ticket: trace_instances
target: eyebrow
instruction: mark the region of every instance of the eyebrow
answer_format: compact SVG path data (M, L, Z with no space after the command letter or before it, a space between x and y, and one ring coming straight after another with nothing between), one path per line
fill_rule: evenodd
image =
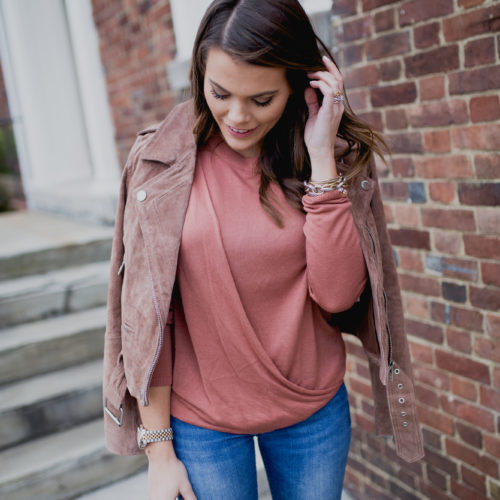
M271 90L263 92L250 96L248 97L252 98L256 98L264 96L273 95L279 92L279 88L275 90ZM210 82L224 92L230 94L230 92L225 89L220 85L211 79L209 79Z

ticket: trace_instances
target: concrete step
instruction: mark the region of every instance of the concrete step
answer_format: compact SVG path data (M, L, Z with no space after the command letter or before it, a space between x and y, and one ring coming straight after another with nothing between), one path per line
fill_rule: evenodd
M46 435L71 428L102 416L102 391L101 387L102 371L102 360L97 360L89 363L43 375L5 386L0 389L0 400L2 404L0 408L0 449L10 447Z
M108 260L110 255L113 229L109 227L85 223L50 214L45 214L33 212L14 212L0 215L0 233L2 237L2 244L0 248L0 280L15 277L46 272L72 266Z
M102 420L97 420L73 429L46 437L0 452L0 498L7 500L59 500L72 499L86 492L135 473L145 467L146 461L144 455L121 457L111 454L104 448L103 425ZM123 498L134 498L127 496Z
M109 276L109 262L99 262L41 274L4 281L0 283L0 328L11 326L48 317L104 305L106 303L107 287Z
M105 306L58 317L37 321L0 330L0 385L81 363L102 357L106 312Z

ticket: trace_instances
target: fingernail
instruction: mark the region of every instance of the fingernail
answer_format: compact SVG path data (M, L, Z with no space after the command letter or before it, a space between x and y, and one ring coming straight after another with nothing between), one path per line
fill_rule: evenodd
M331 62L330 58L325 55L321 58L326 61Z

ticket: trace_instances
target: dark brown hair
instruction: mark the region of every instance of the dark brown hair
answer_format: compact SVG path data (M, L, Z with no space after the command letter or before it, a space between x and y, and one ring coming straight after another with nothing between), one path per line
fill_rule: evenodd
M218 130L208 106L203 92L206 63L209 49L218 48L240 61L261 66L285 68L292 92L282 116L276 125L264 138L260 155L261 179L259 191L260 202L265 210L279 226L283 226L279 212L268 199L267 192L270 182L275 181L280 185L287 199L293 206L302 211L301 197L304 193L303 181L309 179L311 174L310 160L304 140L304 130L308 115L308 109L304 97L304 92L309 83L307 72L326 69L321 58L324 54L334 60L329 50L315 34L308 17L297 0L216 0L211 3L202 20L195 40L190 75L196 118L194 133L200 147ZM346 175L348 182L360 174L373 151L380 155L387 147L381 137L355 115L346 99L344 112L337 135L347 141L348 147L346 154L354 152L354 159ZM317 91L320 101L323 96Z

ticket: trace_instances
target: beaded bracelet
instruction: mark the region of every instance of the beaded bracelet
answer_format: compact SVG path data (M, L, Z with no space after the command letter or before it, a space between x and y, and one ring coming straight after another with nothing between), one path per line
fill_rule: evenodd
M347 195L347 191L345 187L346 181L344 176L339 176L334 178L322 181L309 181L311 182L304 181L305 190L308 195L314 196L318 196L326 192L335 190L340 192L345 195Z

